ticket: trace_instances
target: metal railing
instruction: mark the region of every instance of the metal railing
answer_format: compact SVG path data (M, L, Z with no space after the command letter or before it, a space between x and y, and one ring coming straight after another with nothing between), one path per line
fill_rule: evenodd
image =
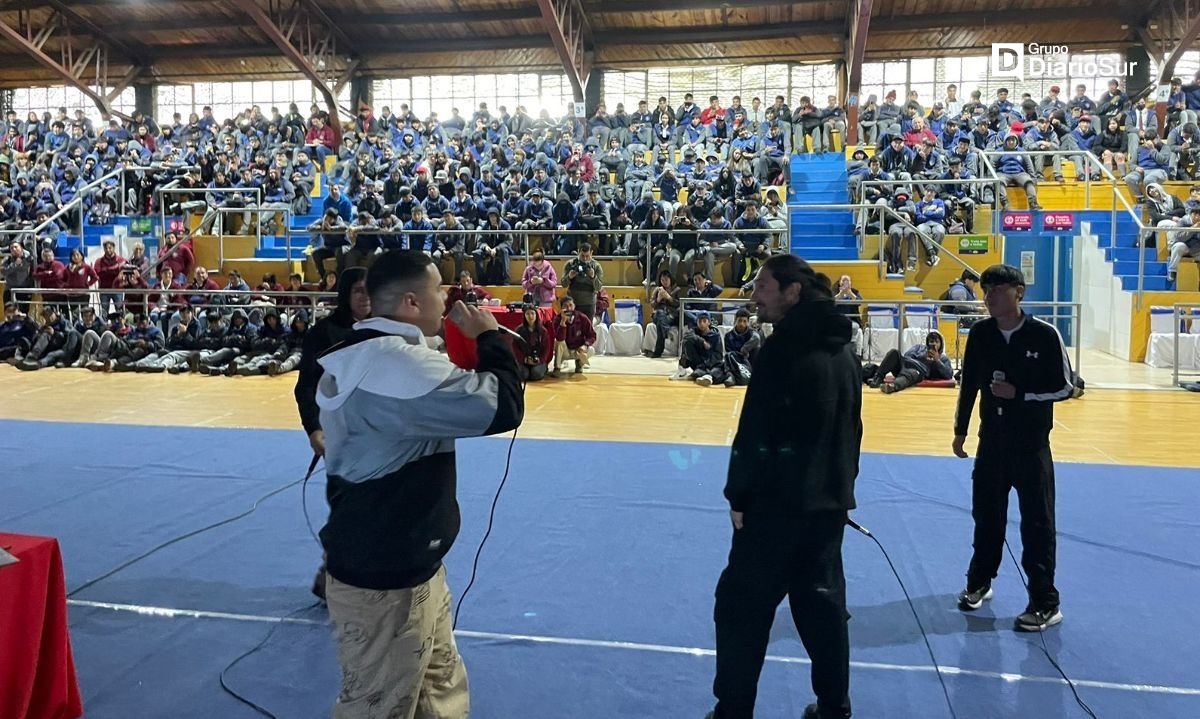
M90 196L106 181L118 176L123 177L124 168L114 170L96 179L80 188L73 199L59 208L43 222L28 229L22 229L0 230L0 237L13 235L22 236L27 234L36 239L39 233L57 222L59 218L64 217L75 209L79 209L79 229L82 234L85 220L84 200ZM122 214L125 210L125 199L123 191L120 198Z
M167 301L160 306L159 301L151 301L151 297L160 298L183 297L187 305L200 309L215 307L223 311L263 309L272 306L278 309L307 308L310 313L310 318L313 322L321 310L337 297L336 291L326 292L308 290L300 291L238 290L224 289L210 290L185 286L180 287L160 288L12 288L16 301L21 302L20 297L25 296L24 302L32 305L40 301L42 306L51 305L67 310L68 317L74 318L84 307L94 307L99 304L101 296L121 295L120 308L127 312L166 310L177 311L182 303ZM303 304L277 302L290 298L304 299ZM203 302L190 302L193 297L205 298Z
M1195 377L1200 374L1200 303L1175 303L1172 308L1172 386L1182 386L1181 376ZM1196 341L1192 356L1192 365L1186 368L1181 368L1180 345L1185 336ZM1191 331L1185 334L1181 329L1186 325L1190 326Z
M885 215L893 218L911 231L925 245L927 252L930 247L945 248L942 244L938 243L933 237L922 230L903 215L890 206L864 202L855 204L815 204L805 205L796 209L805 210L864 210L863 219L872 212L878 212L880 216L879 252L877 260L877 264L880 280L887 277L886 267L885 238L882 219ZM948 252L944 253L965 269L980 275L980 270L972 267L954 252ZM860 255L864 251L865 227L858 234L857 249ZM872 183L889 184L894 181L871 181ZM856 224L860 223L865 226L865 221L856 220ZM899 181L900 184L909 184L909 181Z
M931 318L933 323L932 329L937 330L940 323L953 321L956 326L953 359L959 365L965 338L971 323L960 322L962 318L981 319L988 317L983 301L935 300L927 299L910 301L856 300L836 300L838 305L855 305L868 308L868 313L862 324L867 359L871 359L872 342L870 332L881 330L896 330L896 350L902 354L909 348L904 346L905 330L917 330L912 334L931 331L926 328L908 327L909 307L920 307L926 310L933 307L933 313L921 312L922 316ZM1028 314L1056 325L1064 321L1070 323L1072 341L1070 348L1074 357L1071 369L1078 371L1081 357L1082 302L1031 302L1021 302L1021 308ZM889 327L872 328L869 307L891 310ZM943 305L976 308L978 312L965 314L943 311ZM949 354L949 340L943 335L944 344L943 351Z
M642 243L647 279L653 276L653 254L662 244L654 244L647 240L651 235L666 235L669 244L676 234L696 239L697 249L691 261L696 262L702 258L701 238L706 235L727 237L762 236L772 250L776 247L775 236L784 237L788 231L784 228L744 229L682 229L669 227L662 229L639 228L569 229L539 228L515 229L496 229L485 226L475 228L418 230L398 228L356 227L352 225L327 229L307 229L313 239L305 249L306 256L316 246L314 241L325 235L341 235L350 237L350 244L335 248L340 252L348 252L355 244L352 235L400 237L399 247L436 252L436 245L431 249L412 247L412 236L434 238L463 236L466 240L462 249L466 256L474 253L468 249L470 239L486 236L517 237L522 243L511 255L524 255L527 264L532 259L531 238L536 235L541 238L565 236L588 237L624 237L631 241L636 237ZM543 254L548 260L567 260L575 258L578 254L559 254L546 251L549 243L543 241L540 246ZM593 260L619 260L634 258L634 254L617 254L611 255L593 254Z

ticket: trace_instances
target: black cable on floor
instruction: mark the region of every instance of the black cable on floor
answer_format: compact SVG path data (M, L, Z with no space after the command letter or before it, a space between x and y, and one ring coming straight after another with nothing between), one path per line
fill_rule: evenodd
M470 579L458 600L452 621L452 631L456 628L460 610L467 595L475 582L481 553L493 529L496 510L501 493L509 476L512 454L519 429L514 429L507 452L504 472L490 508L488 524L484 535L478 547L474 559ZM522 385L522 393L524 390L524 385Z
M943 674L937 661L927 633L906 587L882 543L870 531L854 522L850 522L849 526L871 539L879 548L898 582L919 628L943 692L951 717L957 719L956 713L953 706Z
M322 602L318 601L293 611L283 617L279 622L275 623L261 641L251 649L240 655L223 668L219 675L219 682L221 689L242 704L254 710L259 714L270 719L278 719L273 713L230 688L226 681L226 674L235 667L238 663L264 648L279 627L302 612L323 606Z
M1066 682L1071 690L1078 705L1093 719L1099 719L1095 713L1080 696L1075 685L1049 651L1044 636L1044 631L1039 631L1038 635L1041 640L1041 649L1048 660ZM1027 593L1029 590L1027 581L1023 570L1006 538L1004 541L1007 552L1016 568Z
M164 549L175 544L208 531L230 524L244 518L257 511L261 503L274 496L304 482L307 476L303 479L295 480L273 490L255 500L253 504L248 510L170 539L104 573L99 576L87 581L68 592L67 597L71 598L86 589L114 575Z

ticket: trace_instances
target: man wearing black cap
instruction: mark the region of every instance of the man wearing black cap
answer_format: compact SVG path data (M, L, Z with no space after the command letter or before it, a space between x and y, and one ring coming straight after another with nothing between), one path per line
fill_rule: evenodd
M753 716L759 678L778 604L788 596L794 622L812 663L812 684L818 700L804 710L804 719L842 719L851 716L849 693L849 645L841 548L847 512L855 507L854 494L861 440L861 370L852 350L850 321L835 306L829 280L795 255L777 255L766 261L756 277L752 296L760 321L773 323L774 331L759 349L733 444L724 494L730 505L733 535L729 560L716 588L716 675L713 689L718 702L709 719L741 719Z
M953 452L960 458L969 457L964 446L977 394L981 394L979 441L973 473L974 551L967 574L967 586L958 598L961 610L974 611L992 596L991 581L996 576L1003 557L1009 491L1016 488L1021 515L1022 565L1028 578L1029 605L1016 621L1017 631L1041 631L1062 621L1058 592L1054 584L1056 546L1054 472L1049 437L1053 424L1053 403L1070 397L1075 386L1067 353L1055 326L1025 314L1019 306L1025 292L1025 280L1019 268L996 264L983 272L980 280L989 317L971 327L961 369L961 383L954 429Z

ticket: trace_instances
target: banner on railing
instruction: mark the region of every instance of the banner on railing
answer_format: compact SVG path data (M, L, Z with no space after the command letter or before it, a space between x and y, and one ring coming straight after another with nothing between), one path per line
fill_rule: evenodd
M959 247L958 254L984 254L988 253L990 241L988 235L964 235L959 238Z
M1033 212L1006 212L1003 214L1002 225L1004 231L1028 231L1032 230L1033 224Z

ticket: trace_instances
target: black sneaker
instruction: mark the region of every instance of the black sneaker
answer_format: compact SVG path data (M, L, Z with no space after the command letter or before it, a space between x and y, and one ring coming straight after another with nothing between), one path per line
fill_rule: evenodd
M1058 607L1041 610L1036 609L1031 605L1015 620L1015 630L1026 632L1041 632L1063 621L1063 615Z
M836 710L831 714L822 714L817 704L814 703L807 706L804 711L801 719L831 719L833 718L842 719L850 716L849 712Z
M958 598L958 604L960 609L964 611L973 611L979 609L987 599L992 598L993 592L989 582L981 587L973 589L969 587L962 592Z

